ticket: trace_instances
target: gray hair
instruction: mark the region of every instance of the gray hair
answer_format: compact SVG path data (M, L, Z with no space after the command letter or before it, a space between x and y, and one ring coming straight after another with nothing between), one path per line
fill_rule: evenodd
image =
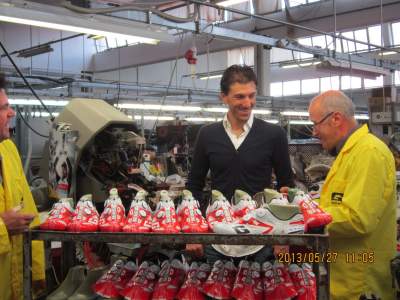
M346 95L342 92L337 90L329 90L315 97L311 102L318 101L325 113L334 112L339 112L346 116L346 117L350 119L354 118L355 107L351 99Z

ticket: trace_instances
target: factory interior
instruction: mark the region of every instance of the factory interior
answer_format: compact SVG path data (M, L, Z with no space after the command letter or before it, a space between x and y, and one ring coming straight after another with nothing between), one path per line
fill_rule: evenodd
M224 299L251 300L317 300L400 299L400 245L400 208L397 189L400 184L400 0L67 0L0 0L0 72L6 81L0 99L9 99L0 105L0 145L0 162L2 168L0 195L0 265L6 274L0 285L0 300L18 299L79 300L99 299L180 300ZM344 129L331 124L348 120L340 105L317 118L313 110L322 96L331 93L351 103L351 120L355 124L332 149L327 146L328 126L337 131ZM7 223L10 210L16 214L33 213L27 228L15 235ZM353 151L350 143L363 129L372 146ZM248 115L238 135L230 136L235 114ZM248 77L240 79L227 78L232 67ZM10 144L16 145L20 161L8 156ZM269 134L252 135L259 126ZM232 97L233 87L244 88ZM8 171L19 175L11 181Z

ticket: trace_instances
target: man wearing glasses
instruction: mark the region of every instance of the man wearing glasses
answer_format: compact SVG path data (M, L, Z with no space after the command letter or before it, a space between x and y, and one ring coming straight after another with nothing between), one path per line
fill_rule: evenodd
M330 291L332 300L347 299L359 299L363 295L373 294L381 299L395 299L390 272L390 260L395 257L396 237L396 183L394 159L391 153L385 144L369 132L367 125L359 126L354 117L354 106L352 102L346 95L339 91L327 91L315 97L311 102L309 108L310 120L314 123L313 135L319 138L324 149L337 156L327 176L321 192L320 201L321 207L332 215L334 221L327 226L330 237L330 251L338 253L337 261L331 264Z

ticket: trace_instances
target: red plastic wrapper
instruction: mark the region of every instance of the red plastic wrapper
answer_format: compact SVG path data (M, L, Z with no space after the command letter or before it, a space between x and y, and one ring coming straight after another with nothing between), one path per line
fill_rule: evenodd
M229 261L225 262L219 260L215 262L211 272L205 283L203 285L203 292L207 295L214 298L219 299L231 299L231 293L235 279L236 272L236 268L233 263Z
M202 285L206 280L210 273L211 269L209 265L204 263L199 266L198 262L193 262L190 267L183 284L180 289L176 298L180 300L204 300L205 298L202 292Z
M151 299L160 269L158 266L151 263L145 260L140 266L136 273L127 284L125 288L120 292L120 295L124 296L125 299L132 300L147 300Z
M159 279L155 287L154 292L152 298L154 300L174 300L183 282L185 276L185 272L184 265L179 260L175 259L171 261L164 261L161 267L161 271L159 273Z

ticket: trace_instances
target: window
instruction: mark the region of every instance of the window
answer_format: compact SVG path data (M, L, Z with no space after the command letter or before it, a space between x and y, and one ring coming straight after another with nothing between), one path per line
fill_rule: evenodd
M342 39L338 38L336 38L336 51L339 52L343 52L342 45ZM339 34L336 35L339 36Z
M299 43L305 46L313 47L312 46L312 41L311 37L306 37L308 38L302 38L298 40ZM302 52L300 52L300 59L305 59L314 57L313 56L313 55L308 53Z
M295 7L301 5L313 3L321 1L322 0L289 0L289 7ZM281 0L281 3L282 9L285 9L286 5L285 0Z
M375 48L367 45L346 40L341 37L358 40L366 43L370 43L376 45L382 45L381 38L381 25L378 25L353 31L339 32L336 33L337 36L336 43L334 41L332 37L328 35L319 35L311 37L307 37L298 39L298 42L303 45L323 48L327 48L331 50L335 50L335 43L336 45L336 52L364 52ZM398 23L394 23L392 24L394 28L393 33L397 37L397 42L400 46L400 22Z
M108 49L109 48L116 48L117 46L117 42L115 38L106 38L107 42Z
M105 37L96 37L94 38L97 51L97 52L101 52L109 49L123 47L139 44L144 43L149 43L149 41L147 38L135 37L127 38Z
M368 42L367 31L366 29L362 29L354 31L354 35L356 40L362 41L364 42ZM356 50L359 51L368 50L368 45L357 43L356 44Z
M281 97L282 95L282 82L274 82L270 84L270 96L275 97Z
M309 79L303 80L301 82L301 90L302 94L309 94L318 93L319 91L319 79L317 78L313 79Z
M334 48L333 38L330 36L325 36L326 40L327 46L328 49L333 50Z
M271 50L271 63L282 62L282 61L293 60L292 51L284 49L273 47Z
M124 47L128 45L128 40L124 39L121 39L117 38L116 41L117 47ZM130 42L133 44L134 44L134 42Z
M400 85L400 71L395 71L395 85Z
M343 39L342 40L343 48L343 52L354 52L355 50L355 46L354 42ZM342 36L349 38L354 39L354 32L352 31L348 31L350 32L344 32L343 31Z
M226 7L230 7L236 9L248 12L254 14L254 9L252 1L248 0L228 0L222 1L218 0L216 4ZM240 14L236 14L232 12L225 10L224 13L224 20L225 22L237 19L241 19L245 17L244 15ZM201 14L204 15L208 15L210 10L211 11L215 11L214 9L208 8Z
M300 80L296 80L294 81L289 81L283 82L283 96L298 95L300 95Z
M96 48L96 50L98 53L104 51L108 49L107 44L106 38L103 37L103 38L96 39L94 40Z
M251 47L245 47L229 50L228 49L227 56L227 60L228 66L230 66L234 64L245 64L249 66L253 66L254 64L254 47L250 46Z
M356 89L361 88L361 79L360 77L348 76L342 76L341 79L341 90L352 89Z
M393 43L395 45L400 45L400 22L396 22L398 23L392 23L392 27Z
M367 90L369 88L382 87L383 85L383 77L382 75L374 79L370 79L364 78L364 86Z
M305 37L307 38L302 38L298 39L298 42L303 45L308 46L312 46L312 42L311 37Z
M305 0L289 0L290 7L293 7L305 4L308 2Z
M317 36L313 36L312 38L313 46L315 47L326 48L326 42L325 35L321 35Z
M330 77L326 77L320 78L321 92L329 90L338 90L339 88L339 76L334 76Z
M382 45L381 32L381 26L379 25L375 26L368 27L369 42L372 44L378 45Z

